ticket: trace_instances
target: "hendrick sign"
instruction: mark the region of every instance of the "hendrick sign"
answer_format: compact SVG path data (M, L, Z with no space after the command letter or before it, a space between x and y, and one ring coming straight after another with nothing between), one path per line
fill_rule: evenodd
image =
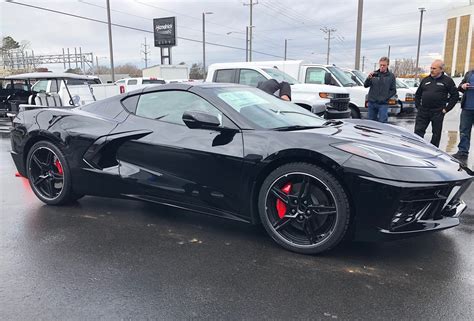
M164 18L157 18L153 20L154 28L154 43L155 47L168 47L176 45L176 21L175 17L168 17Z

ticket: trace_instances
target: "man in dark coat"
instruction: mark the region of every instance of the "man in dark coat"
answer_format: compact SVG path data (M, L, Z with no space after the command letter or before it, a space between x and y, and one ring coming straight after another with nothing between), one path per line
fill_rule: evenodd
M451 78L444 73L444 64L442 60L436 60L431 64L430 75L422 80L416 92L415 99L415 103L417 110L417 114L415 122L415 134L424 137L427 126L431 123L433 133L431 143L437 147L439 147L444 117L446 113L450 111L454 107L458 100L459 94L454 82Z
M275 95L282 99L287 101L291 101L291 88L289 84L283 80L280 84L277 80L273 79L270 79L259 83L257 87L258 88L272 95L277 94Z
M459 86L458 90L462 92L463 96L461 102L461 108L460 125L459 129L460 133L460 141L458 145L458 152L451 156L462 161L466 162L468 157L470 147L471 133L472 127L474 123L474 70L470 70L472 71L467 72Z
M388 110L389 106L388 103L389 99L396 95L396 80L394 74L388 70L389 62L389 57L381 57L379 61L379 69L370 73L364 83L364 87L366 88L370 87L367 98L368 102L368 119L386 123L388 120Z

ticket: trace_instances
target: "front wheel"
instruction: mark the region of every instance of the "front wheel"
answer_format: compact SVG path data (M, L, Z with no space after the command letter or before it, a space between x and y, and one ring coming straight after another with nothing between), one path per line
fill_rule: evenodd
M62 151L55 145L48 141L39 141L33 145L28 154L27 159L27 174L32 190L39 199L45 203L51 205L61 205L75 200L81 197L81 195L77 195L72 192L70 169Z
M259 214L264 227L268 233L278 244L291 251L307 254L314 254L329 250L341 241L348 227L350 216L349 200L342 186L332 174L317 166L306 163L290 163L277 168L266 178L261 187L258 202Z

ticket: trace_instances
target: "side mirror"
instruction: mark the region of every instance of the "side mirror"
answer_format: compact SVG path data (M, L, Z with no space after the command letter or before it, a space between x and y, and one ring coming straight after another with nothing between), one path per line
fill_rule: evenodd
M218 130L221 124L217 116L205 112L199 111L187 111L183 113L182 119L188 128L193 129L209 129Z

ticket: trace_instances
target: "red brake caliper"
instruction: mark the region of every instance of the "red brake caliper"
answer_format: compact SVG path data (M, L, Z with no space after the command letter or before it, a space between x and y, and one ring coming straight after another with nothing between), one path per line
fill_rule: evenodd
M286 206L284 202L279 199L277 199L276 206L277 212L280 218L283 218L286 212L287 207ZM286 194L289 194L292 186L291 183L287 183L281 190Z
M63 175L63 169L61 165L61 164L58 159L56 159L54 165L55 163L55 165L57 169L59 174L62 175Z

